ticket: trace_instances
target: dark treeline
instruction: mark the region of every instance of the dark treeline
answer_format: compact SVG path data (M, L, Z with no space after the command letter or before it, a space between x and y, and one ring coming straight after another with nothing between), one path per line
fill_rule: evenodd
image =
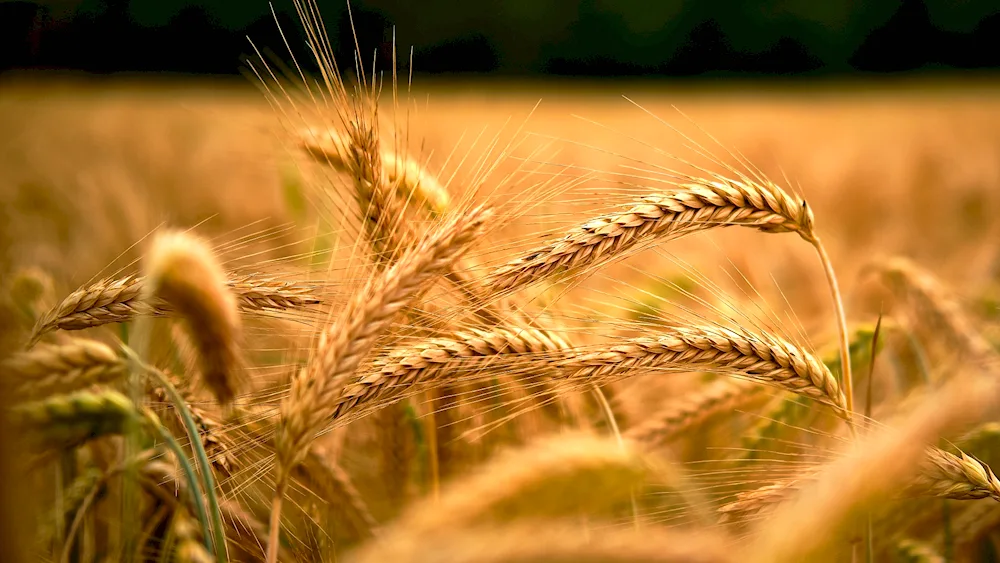
M727 0L487 0L475 3L450 0L371 0L352 2L354 20L362 50L388 63L394 34L404 69L412 46L418 73L492 73L515 76L548 75L604 76L811 75L958 69L1000 69L1000 4L995 0ZM70 0L0 1L0 69L65 69L99 73L126 72L176 72L198 74L234 74L242 71L241 58L254 53L248 38L286 62L289 57L277 29L280 24L300 60L308 59L303 33L290 0L273 0L278 24L266 0ZM339 61L351 63L354 46L345 0L318 0Z

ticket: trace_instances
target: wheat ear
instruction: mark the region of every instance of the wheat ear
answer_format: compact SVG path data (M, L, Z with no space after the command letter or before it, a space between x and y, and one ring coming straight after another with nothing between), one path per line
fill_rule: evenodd
M335 400L333 418L340 419L363 409L385 406L419 390L457 382L476 370L490 366L489 362L509 358L516 362L520 358L545 357L549 353L565 349L566 343L557 335L537 329L496 327L488 330L473 329L455 333L454 338L436 338L392 349L376 359L371 370L356 377L344 387L339 397Z
M976 328L955 297L933 275L910 260L900 257L894 257L873 266L879 269L884 281L899 293L907 296L923 315L930 317L938 328L942 329L949 340L971 359L979 361L997 358L996 353L991 345Z
M752 332L744 328L732 329L716 326L696 326L659 327L657 336L632 339L603 349L583 349L564 352L564 357L556 362L560 377L567 381L584 380L594 382L610 381L652 370L708 371L737 376L773 385L830 406L842 418L851 421L845 398L836 380L822 362L806 351L775 335L761 332Z
M174 310L167 303L160 300L145 302L141 299L145 291L146 278L139 276L127 276L122 278L102 280L73 292L58 305L44 314L38 321L32 333L32 344L42 336L55 330L80 330L112 323L127 322L141 315L162 316L173 314ZM314 287L295 282L288 282L257 274L237 274L230 277L226 282L236 296L238 307L245 312L271 312L303 308L322 303L321 298L316 295Z
M227 284L226 276L207 243L192 235L180 232L160 234L154 239L145 268L148 274L147 299L155 298L169 303L186 321L186 327L197 349L202 381L222 406L229 406L243 387L244 377L239 346L241 341L242 325L236 299Z
M763 391L765 387L745 381L726 378L715 381L704 388L685 395L662 410L652 415L644 422L627 430L623 435L627 439L650 446L662 444L696 427L717 416L728 413L740 407L757 401L767 396Z
M128 398L116 391L104 390L99 392L81 391L69 394L52 396L42 400L21 404L11 409L14 424L30 434L36 442L43 446L69 448L104 435L123 433L130 424L137 424L142 421L142 416Z
M355 530L357 537L364 540L374 537L378 524L367 505L348 474L321 449L313 447L298 468L305 482L315 487L315 491L326 504L340 508L345 512L348 520Z
M707 229L736 225L749 226L765 232L796 232L810 243L815 237L813 230L813 214L804 202L795 200L779 187L771 183L761 184L730 179L717 175L711 180L692 178L692 183L680 185L676 191L646 195L625 209L591 219L550 243L532 250L498 268L488 276L486 282L494 291L507 291L540 281L560 273L589 269L622 257L630 251Z
M190 515L182 505L178 504L175 509L173 520L171 528L177 541L176 552L176 558L179 563L214 563L215 559L205 548L199 537L198 529Z
M400 190L403 198L413 198L435 215L442 215L448 212L451 205L450 194L436 179L415 161L405 156L389 151L382 151L380 158L383 168L383 175L387 183ZM299 137L302 148L316 161L330 166L339 171L351 173L355 164L349 149L352 142L333 129L320 130L309 128L300 133Z
M108 346L94 340L73 339L63 344L43 344L29 351L18 353L0 363L5 377L9 378L14 395L22 400L32 399L79 390L92 385L119 381L127 372L127 363Z
M997 390L996 382L986 377L954 378L937 392L931 400L925 400L908 418L893 429L874 432L863 438L864 442L855 444L845 455L825 467L815 481L793 500L777 510L747 553L747 559L753 562L798 560L808 560L819 552L855 511L884 495L897 491L915 471L926 452L924 445L967 421L974 420L992 406Z
M902 497L908 495L958 500L976 500L990 497L1000 502L1000 482L987 465L961 451L956 455L934 447L928 447L918 467L916 476L907 484L901 484L897 491ZM749 491L738 493L735 500L719 508L721 522L747 520L754 516L771 512L780 503L794 497L805 486L817 478L819 468L814 468L795 478L780 481Z
M826 249L815 232L813 212L804 200L796 200L777 185L764 179L755 181L745 176L735 180L713 173L710 179L690 177L674 191L647 195L623 211L600 216L572 229L560 239L531 251L493 271L486 279L486 285L496 292L511 291L561 273L592 269L653 244L712 228L740 225L771 233L794 232L814 247L827 279L836 314L842 361L842 382L846 399L846 410L853 413L853 390L846 319L837 279Z
M305 369L293 378L289 396L282 402L280 420L276 436L278 474L267 559L273 563L276 557L278 520L281 499L289 470L305 456L314 437L331 419L336 409L335 401L344 386L374 345L378 337L407 304L448 268L478 238L491 214L490 210L480 207L452 217L410 249L394 264L369 280L359 293L350 300L338 320L322 333L316 352Z
M183 399L198 433L203 448L213 467L222 474L226 476L232 475L234 469L240 467L240 463L235 455L231 437L222 432L220 422L207 412L192 402L190 395L184 387L176 378L168 377L168 381L172 384ZM156 401L169 406L174 410L177 420L180 424L180 431L184 433L183 416L178 408L172 406L172 402L166 389L160 386L154 386L149 390L152 396Z

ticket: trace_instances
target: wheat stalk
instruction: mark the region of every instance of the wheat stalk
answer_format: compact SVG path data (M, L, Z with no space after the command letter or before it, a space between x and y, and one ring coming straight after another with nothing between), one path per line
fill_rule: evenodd
M241 465L235 454L231 436L227 436L222 430L220 422L214 419L209 413L192 402L191 397L175 378L167 378L183 398L186 406L197 429L204 450L214 468L224 475L229 476ZM149 391L155 400L170 406L172 402L166 390L160 386L155 386ZM183 433L183 417L178 409L174 409L177 419L181 424L181 430Z

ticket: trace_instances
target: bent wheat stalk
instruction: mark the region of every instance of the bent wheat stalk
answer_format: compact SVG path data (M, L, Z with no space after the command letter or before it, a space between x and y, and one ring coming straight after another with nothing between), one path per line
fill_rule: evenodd
M846 399L846 410L853 413L853 390L846 319L835 273L826 250L815 231L813 213L804 200L796 200L777 185L767 180L755 181L745 176L734 179L712 173L709 179L690 177L674 191L644 196L625 210L596 217L571 230L559 239L528 252L493 271L484 282L493 292L508 292L565 272L578 272L596 268L648 246L712 228L739 225L771 233L794 232L814 247L825 273L835 308L841 350L842 382Z
M271 531L268 547L268 561L273 563L277 555L281 500L287 485L288 472L304 458L314 438L330 421L336 409L336 399L365 356L370 352L378 337L390 324L395 316L472 245L482 232L491 212L479 206L465 214L457 214L406 252L395 264L368 280L365 286L347 305L338 320L322 333L316 352L306 368L293 378L289 396L282 402L280 420L276 435L277 465L276 489L271 517Z

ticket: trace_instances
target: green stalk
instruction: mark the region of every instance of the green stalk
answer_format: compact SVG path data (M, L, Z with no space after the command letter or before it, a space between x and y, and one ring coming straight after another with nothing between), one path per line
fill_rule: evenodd
M180 416L184 426L192 449L198 462L204 485L204 492L209 505L214 542L206 535L206 545L210 551L214 551L217 563L227 563L224 532L221 517L221 511L215 489L214 475L202 443L197 427L184 399L176 389L159 370L142 362L133 351L123 346L126 355L155 380L166 392ZM204 509L199 500L196 504L203 511Z
M213 537L209 528L209 521L201 495L201 485L196 478L194 470L187 458L187 454L172 435L151 416L149 422L160 439L164 441L174 454L178 461L185 476L193 505L202 529L205 546L209 551L224 552L224 549L213 548Z

